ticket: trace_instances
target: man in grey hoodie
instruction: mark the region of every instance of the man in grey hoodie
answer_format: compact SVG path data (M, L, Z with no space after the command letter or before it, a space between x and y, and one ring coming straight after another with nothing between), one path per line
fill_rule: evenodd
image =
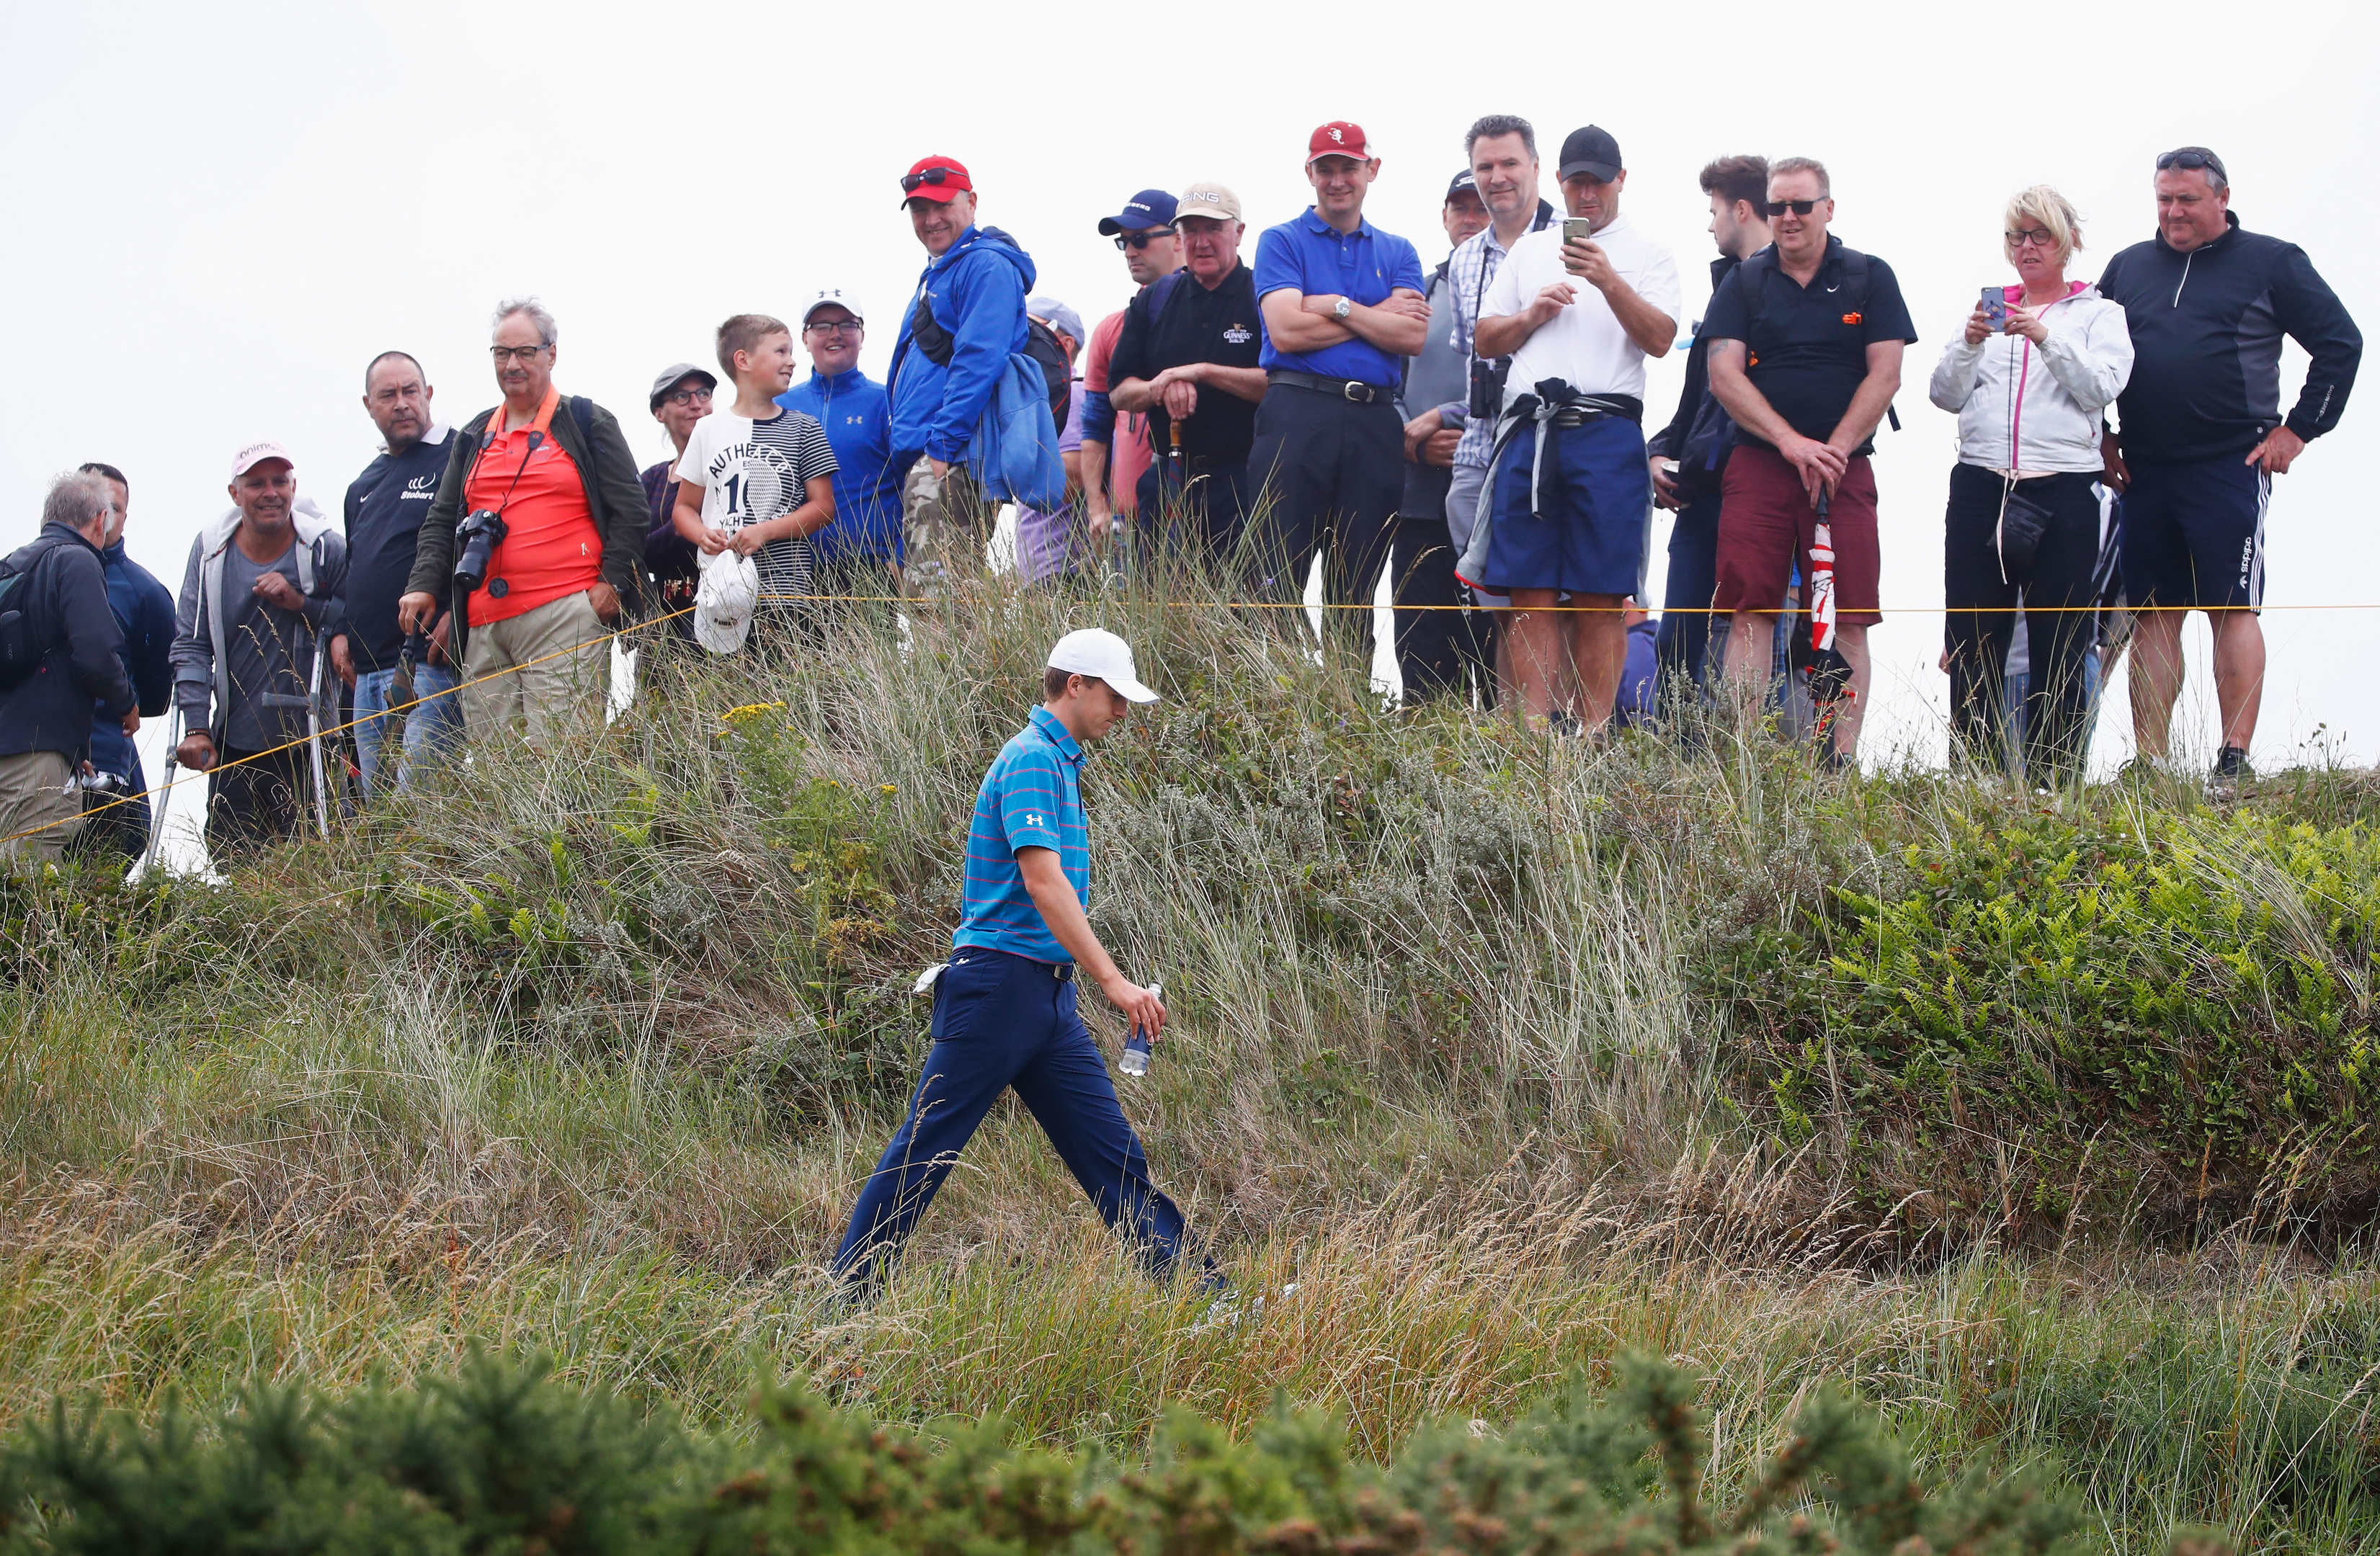
M176 759L195 770L212 772L206 840L216 857L295 833L309 784L308 716L318 643L338 625L348 558L344 537L319 511L298 497L292 459L279 444L261 441L236 455L229 494L237 506L194 540L179 597L173 651L176 700L187 730Z

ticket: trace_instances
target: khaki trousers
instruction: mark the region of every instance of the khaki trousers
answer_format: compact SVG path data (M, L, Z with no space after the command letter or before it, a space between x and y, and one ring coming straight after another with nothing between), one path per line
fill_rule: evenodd
M602 692L609 657L609 633L584 591L552 600L518 616L469 628L462 694L467 739L482 739L517 729L533 744L545 744L561 727L592 706Z
M82 793L65 790L71 770L67 756L61 753L42 751L0 757L0 838L38 827L44 829L0 845L0 862L23 861L36 865L57 861L81 826Z

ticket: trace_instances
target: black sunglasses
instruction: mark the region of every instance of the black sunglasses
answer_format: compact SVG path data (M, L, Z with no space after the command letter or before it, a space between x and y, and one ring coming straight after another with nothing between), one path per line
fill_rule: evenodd
M904 175L899 182L905 193L914 193L919 187L929 185L938 187L944 185L954 176L952 169L937 166L919 172Z
M1119 250L1143 251L1153 240L1176 235L1176 228L1168 226L1116 235L1113 242Z
M1811 214L1819 201L1815 199L1786 199L1762 202L1765 212L1770 218L1781 216L1790 211L1798 215L1806 216Z
M2160 172L2179 168L2185 170L2210 170L2219 177L2228 178L2228 174L2219 160L2211 153L2196 150L2180 150L2161 154L2155 161L2155 169Z

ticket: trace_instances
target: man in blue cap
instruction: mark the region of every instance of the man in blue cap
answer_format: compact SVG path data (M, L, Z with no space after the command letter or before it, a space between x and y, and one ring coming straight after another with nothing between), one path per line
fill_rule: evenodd
M1145 416L1117 413L1111 406L1110 365L1125 320L1125 309L1103 318L1089 339L1082 387L1087 396L1079 459L1088 529L1095 542L1105 536L1119 510L1130 518L1141 509L1144 487L1153 513L1157 480ZM1172 194L1152 187L1135 194L1116 215L1100 219L1099 232L1112 238L1124 259L1136 293L1183 268L1181 247L1175 223L1178 203Z

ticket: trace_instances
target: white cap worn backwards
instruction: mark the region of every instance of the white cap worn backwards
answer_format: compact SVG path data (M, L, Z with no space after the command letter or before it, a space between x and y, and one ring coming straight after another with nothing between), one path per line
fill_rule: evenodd
M1147 704L1159 700L1159 694L1137 680L1133 652L1122 637L1101 629L1084 629L1066 633L1053 647L1047 663L1050 668L1101 680L1133 704Z

